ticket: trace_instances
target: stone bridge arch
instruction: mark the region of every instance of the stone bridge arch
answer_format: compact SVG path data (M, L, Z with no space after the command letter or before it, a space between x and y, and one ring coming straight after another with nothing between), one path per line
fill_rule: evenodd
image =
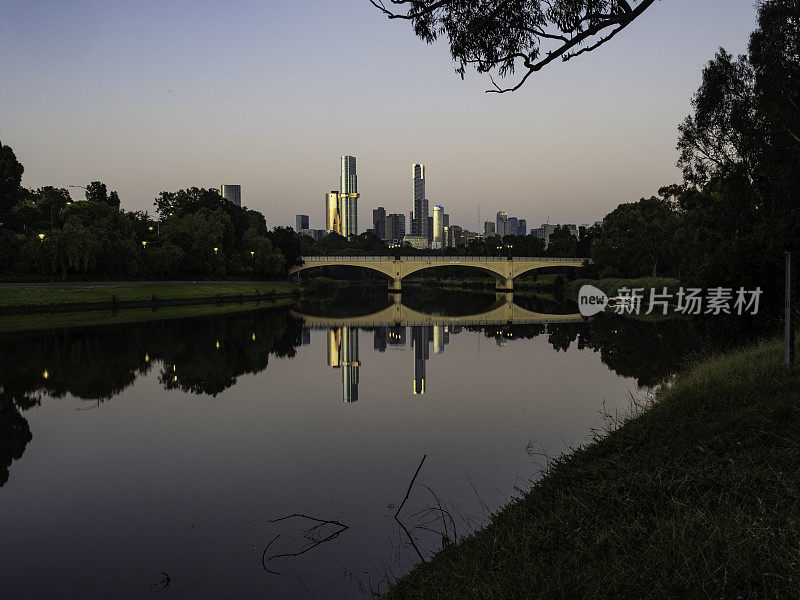
M401 292L401 280L408 275L429 268L458 266L472 268L491 275L495 278L497 291L513 291L513 278L535 269L550 267L580 267L585 259L578 259L543 257L534 258L516 257L509 259L502 257L432 257L420 256L398 257L376 256L351 256L321 257L302 257L303 264L290 268L290 275L312 268L330 266L344 266L368 269L384 274L390 279L389 288L390 292Z

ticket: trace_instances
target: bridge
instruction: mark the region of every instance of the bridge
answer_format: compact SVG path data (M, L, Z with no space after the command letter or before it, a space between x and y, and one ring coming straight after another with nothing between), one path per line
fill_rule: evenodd
M584 318L580 314L560 315L547 314L530 311L514 303L512 293L498 293L494 304L481 313L468 315L448 316L425 314L401 304L401 295L393 295L393 303L386 308L372 314L349 317L312 316L291 310L292 317L303 319L307 327L314 328L362 327L406 325L423 325L446 324L456 325L533 324L545 324L579 322Z
M304 264L290 268L290 275L312 268L331 266L344 266L368 269L384 274L389 278L389 292L401 292L401 280L408 275L424 269L439 267L467 267L476 269L495 277L497 291L513 291L513 279L532 270L551 267L581 267L585 259L579 258L529 257L497 257L453 256L434 257L430 256L310 256L301 258Z

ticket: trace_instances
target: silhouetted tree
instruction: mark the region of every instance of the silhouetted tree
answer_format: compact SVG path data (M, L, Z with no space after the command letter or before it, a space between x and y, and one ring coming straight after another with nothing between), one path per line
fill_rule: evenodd
M643 13L656 0L559 0L388 0L369 0L391 19L410 20L416 35L431 44L441 35L448 37L452 59L458 63L456 71L463 78L467 67L474 67L479 74L496 72L502 77L512 74L519 68L525 73L514 86L503 88L493 82L495 88L487 91L501 93L519 89L531 75L556 60L566 61L597 48L609 41Z

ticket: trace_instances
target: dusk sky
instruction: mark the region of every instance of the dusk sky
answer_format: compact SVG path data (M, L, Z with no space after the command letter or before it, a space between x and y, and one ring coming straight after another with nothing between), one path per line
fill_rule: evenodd
M690 99L699 84L701 68L721 45L733 53L743 52L755 23L754 0L661 0L605 47L567 63L555 62L512 95L484 94L490 83L486 76L468 72L464 82L455 74L445 39L430 47L414 36L408 22L387 20L367 0L197 1L3 0L0 4L0 141L12 147L25 168L25 187L83 185L98 179L119 192L125 210L153 210L152 200L161 190L241 184L243 204L265 213L269 225L293 225L295 213L310 214L312 228L324 228L324 193L338 188L339 155L352 154L358 158L359 232L371 226L371 210L377 206L407 214L411 207L411 163L425 162L429 204L443 204L453 223L476 231L480 220L492 220L499 209L528 220L529 224L597 221L619 204L655 194L660 186L679 181L676 150L677 126L690 110Z

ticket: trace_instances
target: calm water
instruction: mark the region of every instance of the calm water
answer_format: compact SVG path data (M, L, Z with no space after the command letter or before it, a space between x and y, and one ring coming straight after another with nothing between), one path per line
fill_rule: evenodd
M218 316L0 335L0 598L358 598L386 587L386 580L407 570L418 558L393 516L423 455L428 455L400 516L423 555L485 523L487 512L499 508L540 474L545 458L591 439L593 429L604 427L604 414L627 409L632 395L667 378L699 344L694 326L686 321L642 322L601 318L586 322L558 322L576 307L515 298L516 312L541 315L522 324L488 321L480 316L503 314L509 300L491 295L422 291L404 295L400 309L384 294L354 290L328 302L306 302L291 309L259 309ZM380 323L387 310L415 320L416 324ZM319 525L304 516L269 522L296 513L340 523ZM420 324L422 315L438 315L437 322Z

